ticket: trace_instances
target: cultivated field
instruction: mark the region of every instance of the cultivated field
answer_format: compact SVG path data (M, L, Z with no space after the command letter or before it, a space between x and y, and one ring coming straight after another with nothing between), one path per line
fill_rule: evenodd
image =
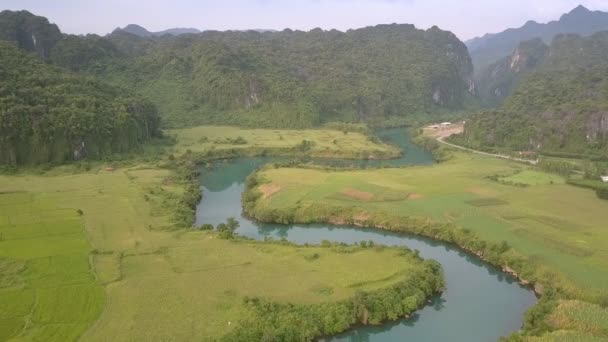
M343 171L339 172L296 168L266 169L261 175L274 190L272 195L262 201L262 205L271 208L297 208L303 213L309 205L360 208L362 218L367 213L383 213L413 217L425 217L437 222L448 222L475 232L484 240L498 242L505 240L519 253L524 255L538 266L557 273L560 279L573 288L605 293L608 280L608 229L608 201L598 199L593 191L564 184L564 180L557 176L531 170L526 165L471 154L457 153L451 161L439 165L394 169Z
M366 135L356 132L345 133L341 131L328 129L300 130L248 129L224 126L201 126L192 128L169 130L168 134L177 138L177 144L174 152L179 155L189 150L193 152L205 152L211 150L224 150L254 148L263 149L298 149L304 140L312 142L309 153L316 157L326 157L363 158L397 157L400 152L395 147L371 141Z
M85 173L71 174L65 170L55 170L45 175L0 176L0 340L70 341L82 334L85 341L128 341L174 340L178 341L216 339L228 331L244 318L249 318L253 315L243 303L243 296L255 296L281 303L312 304L346 299L359 290L370 290L385 287L407 278L410 272L418 267L419 261L394 249L369 248L343 253L331 247L296 247L278 244L220 240L215 233L175 230L171 227L171 195L183 190L171 181L169 171L144 166L110 171L100 168Z

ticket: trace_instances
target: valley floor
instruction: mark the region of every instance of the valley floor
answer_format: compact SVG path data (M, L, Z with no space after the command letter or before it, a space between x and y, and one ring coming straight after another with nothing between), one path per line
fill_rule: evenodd
M218 152L234 150L239 151L254 150L259 152L264 150L270 153L277 151L291 153L305 153L309 156L323 158L366 159L377 159L394 158L400 156L400 150L393 146L374 141L366 135L355 131L343 131L332 129L315 129L299 130L277 129L250 129L226 126L199 126L191 128L169 130L168 134L176 139L177 143L174 149L175 155L180 155L189 151L193 153L201 153ZM303 141L310 142L310 146L304 146Z
M3 270L0 285L0 329L3 339L59 341L70 341L84 332L101 315L83 338L88 341L127 340L183 340L219 338L241 320L252 315L243 304L243 298L256 296L283 303L307 304L345 300L359 290L372 290L385 287L407 278L421 262L403 256L395 249L362 249L347 253L338 253L331 248L315 247L297 247L255 242L221 240L213 233L180 230L167 232L170 217L160 209L164 200L162 192L180 191L177 187L166 185L167 171L154 168L132 168L72 175L44 176L0 176L0 266Z
M88 172L71 165L44 172L0 176L0 340L72 341L82 336L84 341L171 340L215 340L235 330L243 320L257 319L255 311L244 302L244 298L260 298L275 303L290 303L305 306L346 301L359 291L378 291L408 280L413 282L427 272L420 258L401 249L376 247L372 248L324 246L298 247L279 243L223 240L214 232L193 231L174 226L174 217L185 189L172 171L150 164L140 164L127 167L107 167L95 163ZM321 131L311 135L314 141L338 138L356 150L364 146L381 150L387 147L369 142L362 134ZM263 146L273 146L283 140L277 134L262 130L247 132L237 129L222 128ZM326 319L341 318L343 322L320 332L341 331L354 322L352 315L336 312L327 315ZM179 141L178 150L186 146L199 152L206 149L196 146L196 142ZM217 128L199 128L200 132L187 134L212 137ZM418 294L414 297L412 311L426 299ZM285 131L285 139L292 143L301 138ZM255 135L275 137L259 141Z
M438 165L393 169L332 171L310 168L267 168L257 175L258 181L264 183L257 188L262 194L248 210L255 218L271 221L278 219L300 222L320 221L341 222L350 220L363 225L396 226L412 218L421 226L438 226L433 234L440 236L453 236L446 229L465 229L485 241L500 245L504 240L511 248L510 255L524 257L525 278L536 281L541 285L560 287L571 296L593 301L606 302L608 293L608 249L608 232L605 228L608 221L608 202L597 198L593 191L567 185L562 177L537 171L529 166L504 160L457 152L450 161ZM403 230L416 231L413 227L402 227ZM602 336L606 337L606 331L601 328Z

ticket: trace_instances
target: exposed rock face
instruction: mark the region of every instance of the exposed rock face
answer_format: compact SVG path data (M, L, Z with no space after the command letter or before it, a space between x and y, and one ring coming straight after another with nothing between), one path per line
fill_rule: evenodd
M196 34L181 34L199 31L186 28L153 33L138 25L129 25L106 36L62 36L57 27L27 12L4 11L0 17L0 40L14 41L24 49L36 52L49 63L87 74L134 89L154 103L164 115L164 122L169 126L216 123L272 127L308 127L331 121L370 121L374 122L441 111L462 109L468 97L477 91L472 75L473 67L466 46L452 33L435 27L425 30L406 24L381 25L345 31L315 29L308 32L286 30L279 32L235 31L207 31Z
M495 106L501 103L505 98L509 96L523 75L529 72L534 71L537 66L541 64L547 56L549 48L545 45L541 39L535 39L521 43L512 54L491 65L479 75L479 79L477 82L479 89L479 95L483 103L487 106Z
M487 34L482 37L472 39L466 42L473 60L476 73L482 72L485 68L497 62L512 52L521 42L536 38L540 38L546 43L550 43L555 36L566 33L575 33L583 36L587 36L600 31L608 30L608 13L599 11L591 11L582 6L578 6L570 12L565 14L558 20L543 24L532 21L528 21L526 24L519 28L512 28L496 34Z
M57 25L49 23L47 19L43 17L36 16L26 11L20 11L16 12L8 11L2 11L0 14L0 40L12 42L22 49L32 52L36 52L42 59L48 59L51 49L62 39L62 35Z
M604 141L608 140L608 112L603 111L592 113L587 120L586 125L586 137L588 142L593 143Z
M588 37L573 35L561 35L556 37L549 48L543 47L543 43L529 45L527 54L520 48L508 59L488 73L488 79L502 75L509 75L504 83L484 83L485 89L491 91L494 96L505 94L507 88L512 93L497 110L480 113L469 119L465 128L465 140L474 147L489 146L504 147L516 150L536 150L572 154L583 154L598 157L608 157L608 58L608 32L600 32ZM504 88L505 84L511 87Z

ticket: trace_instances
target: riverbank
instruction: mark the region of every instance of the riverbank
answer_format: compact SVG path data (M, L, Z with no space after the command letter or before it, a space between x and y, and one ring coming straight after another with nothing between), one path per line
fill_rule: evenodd
M225 126L202 126L184 129L176 129L167 131L168 135L174 137L176 144L170 152L179 157L187 153L209 159L218 156L230 156L234 157L260 155L285 156L302 156L316 158L365 159L390 159L399 157L402 152L396 147L383 143L367 130L366 126L342 124L342 130L334 129L334 125L328 128L302 130L270 129L249 129Z
M604 261L602 226L605 204L588 192L562 184L535 185L524 188L500 183L491 179L493 175L507 176L523 171L523 166L505 161L456 154L456 159L438 166L401 169L332 172L320 170L280 169L265 169L253 183L260 182L279 190L264 198L251 186L243 197L246 212L255 218L265 222L298 223L322 222L351 224L414 233L453 243L519 277L524 284L533 283L538 293L559 293L558 297L575 298L601 303L605 301ZM558 212L544 205L545 196L561 200L550 204L559 207ZM544 323L536 317L536 327ZM578 211L580 205L585 205L586 211ZM537 314L539 310L532 310L529 317ZM594 241L588 239L589 233L596 237ZM535 330L535 326L528 326L527 331Z

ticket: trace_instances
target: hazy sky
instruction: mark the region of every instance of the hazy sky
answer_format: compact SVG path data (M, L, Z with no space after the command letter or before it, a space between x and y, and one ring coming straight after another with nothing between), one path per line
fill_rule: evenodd
M559 18L561 14L581 4L592 10L608 10L608 0L282 0L78 0L0 0L0 9L25 9L48 18L59 26L63 32L78 34L85 33L96 33L101 35L111 32L114 28L135 22L154 32L173 27L191 27L216 30L261 28L266 29L282 29L288 27L294 29L308 30L317 27L343 30L385 23L411 23L420 28L427 28L433 25L455 32L461 39L467 39L490 32L498 32L510 27L519 27L529 20L544 22Z

